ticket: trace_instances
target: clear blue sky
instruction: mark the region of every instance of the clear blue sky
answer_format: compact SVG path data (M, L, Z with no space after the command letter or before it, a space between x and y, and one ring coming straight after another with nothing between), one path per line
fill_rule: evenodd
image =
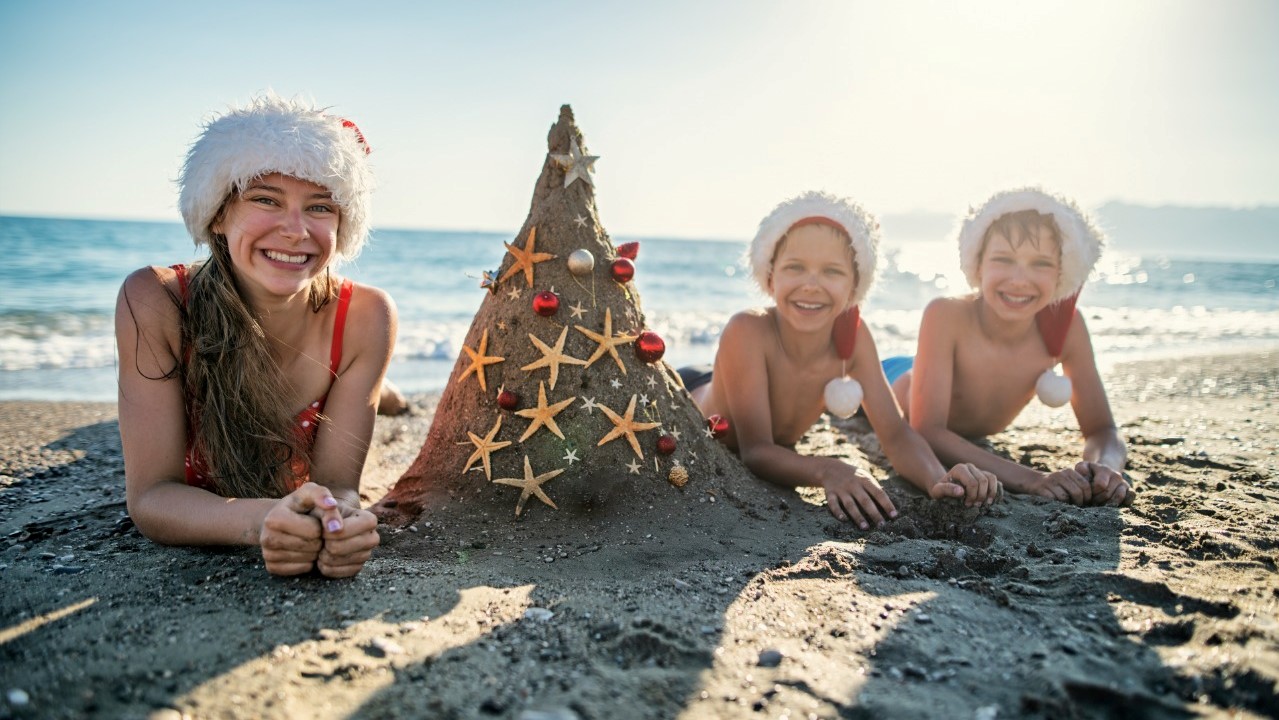
M374 209L376 226L512 230L522 223L559 104L571 103L597 162L597 194L604 224L613 234L745 238L776 201L811 186L851 195L879 214L920 210L956 212L1004 185L1035 183L1075 196L1087 206L1108 201L1238 206L1279 203L1279 57L1274 40L1279 3L1264 1L883 2L818 1L490 2L109 2L0 0L0 213L177 220L174 178L203 117L265 89L309 97L358 122L371 142L380 185Z

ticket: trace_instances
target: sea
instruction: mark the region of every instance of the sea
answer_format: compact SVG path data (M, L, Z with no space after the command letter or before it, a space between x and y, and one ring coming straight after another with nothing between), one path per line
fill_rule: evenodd
M117 364L113 332L113 311L120 284L129 272L145 265L167 265L200 257L181 223L111 221L0 216L0 400L115 401ZM1212 257L1213 238L1204 238L1203 251L1192 257L1125 251L1122 238L1113 238L1079 299L1103 371L1118 362L1279 348L1279 259ZM442 390L485 291L479 285L483 271L496 269L514 233L385 229L376 231L360 257L340 270L343 274L388 291L399 307L399 335L389 377L408 393ZM721 328L734 311L769 301L755 289L743 260L748 240L698 240L667 238L615 237L615 242L640 242L635 283L649 326L667 342L666 359L676 366L712 362ZM934 297L967 292L955 245L941 238L886 232L880 276L861 314L872 330L882 356L914 353L921 309Z

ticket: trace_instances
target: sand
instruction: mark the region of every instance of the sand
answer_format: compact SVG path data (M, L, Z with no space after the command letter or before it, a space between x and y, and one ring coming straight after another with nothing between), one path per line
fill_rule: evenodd
M1279 352L1122 365L1106 374L1115 412L1128 441L1137 501L1131 509L1081 508L1015 495L983 512L926 502L900 480L876 469L904 513L882 530L864 533L836 523L814 495L777 490L745 477L694 478L683 489L655 488L605 511L573 514L533 506L520 521L455 497L403 529L384 528L382 549L353 581L268 577L254 548L165 548L142 538L127 517L114 404L0 403L0 717L526 718L1259 717L1279 715L1279 458ZM437 398L414 396L412 416L379 419L366 478L366 500L376 501L417 455ZM1070 413L1034 407L991 443L1015 459L1042 466L1064 465L1080 451ZM857 421L814 427L801 451L881 461L873 436Z

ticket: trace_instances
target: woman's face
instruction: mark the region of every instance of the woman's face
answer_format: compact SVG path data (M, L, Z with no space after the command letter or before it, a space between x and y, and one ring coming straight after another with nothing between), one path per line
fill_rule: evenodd
M260 295L286 297L306 291L312 280L325 270L334 255L340 218L339 206L327 189L314 183L274 172L254 180L229 200L221 216L212 226L214 232L226 236L236 278L242 289L254 297Z
M830 327L838 314L846 309L851 302L855 288L852 252L846 239L832 228L816 223L795 228L788 232L774 262L769 284L780 318L801 330L815 330Z

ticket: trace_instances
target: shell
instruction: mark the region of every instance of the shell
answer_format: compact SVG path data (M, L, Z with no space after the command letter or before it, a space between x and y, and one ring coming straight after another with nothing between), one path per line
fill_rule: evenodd
M682 487L689 481L689 475L686 469L682 466L676 465L671 468L668 475L668 479L671 484L677 487Z

